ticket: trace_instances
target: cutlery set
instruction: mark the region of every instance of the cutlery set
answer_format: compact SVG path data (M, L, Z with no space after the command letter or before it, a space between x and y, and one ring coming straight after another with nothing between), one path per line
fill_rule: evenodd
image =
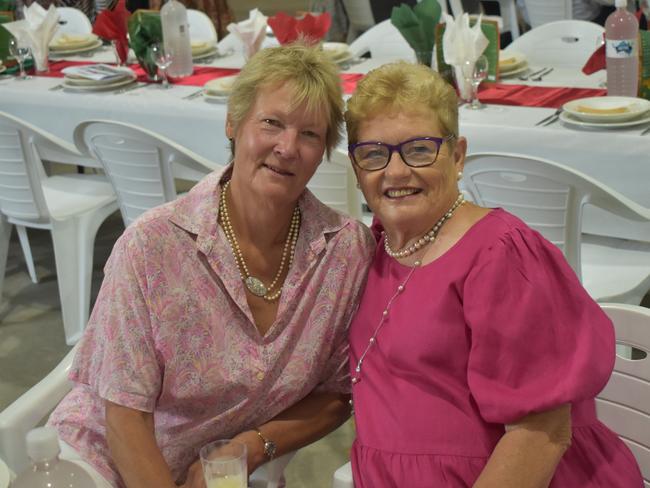
M532 81L542 81L543 77L551 73L555 69L552 67L549 68L545 67L535 71L525 74L519 77L519 80L526 81L530 79Z
M562 108L558 108L554 113L544 118L535 124L535 126L546 126L551 124L555 122L559 119L559 117L562 112Z
M203 94L203 89L202 89L195 91L181 98L184 100L193 100L193 99L201 97Z

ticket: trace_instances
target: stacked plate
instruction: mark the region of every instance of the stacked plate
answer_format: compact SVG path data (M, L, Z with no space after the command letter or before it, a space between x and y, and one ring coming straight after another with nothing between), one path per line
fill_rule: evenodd
M218 53L217 47L213 40L207 40L191 39L191 47L193 60L197 60L213 56Z
M228 97L232 91L233 85L236 79L237 75L233 75L215 79L208 82L204 85L204 98L208 101L222 103L227 102Z
M588 128L601 128L612 129L630 127L650 122L650 101L634 97L604 96L606 97L594 97L578 99L568 102L562 107L563 111L560 115L560 120L566 124Z
M522 54L515 51L500 51L499 56L499 62L498 62L500 77L505 78L518 75L524 72L528 69L528 64L525 56Z
M96 49L102 45L102 41L94 34L69 34L63 33L54 38L49 45L50 54L59 55L79 53L90 51Z
M136 81L136 75L130 68L120 68L112 66L100 64L91 65L71 67L66 68L62 71L64 75L63 85L65 89L76 91L105 91L126 86Z
M352 57L352 53L350 52L348 44L339 42L324 42L322 45L323 50L335 63L340 64L349 61Z

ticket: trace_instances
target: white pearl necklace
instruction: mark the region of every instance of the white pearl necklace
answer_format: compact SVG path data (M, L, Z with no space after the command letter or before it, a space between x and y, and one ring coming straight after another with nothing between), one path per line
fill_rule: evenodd
M246 264L230 221L227 203L226 195L229 188L230 180L224 184L222 191L219 206L219 214L224 232L233 252L240 275L246 287L251 293L268 301L274 301L278 299L282 291L283 285L280 286L275 292L271 293L281 277L284 270L288 254L288 267L290 268L293 260L300 226L300 212L297 204L294 210L289 231L284 245L279 268L272 282L268 287L258 278L251 275Z
M398 251L393 250L390 246L387 234L385 235L384 246L386 253L393 258L399 259L407 257L416 252L426 245L434 242L439 231L443 224L452 216L454 211L462 204L464 203L464 198L462 193L459 194L455 202L452 206L435 224L432 229L410 246Z
M390 299L382 314L379 324L373 333L368 344L358 361L355 370L355 374L352 378L352 384L355 385L361 380L361 373L363 362L371 347L376 343L376 339L382 326L384 325L385 321L389 314L389 310L393 302L397 297L401 293L405 290L407 284L415 270L421 265L421 261L415 261L413 266L410 271L405 280L398 286L396 291Z
M361 381L361 374L363 362L365 358L371 349L376 343L377 337L389 314L390 307L394 301L405 289L408 282L416 269L421 266L421 261L417 260L414 264L404 281L398 286L396 291L389 300L383 312L379 323L369 340L368 344L358 360L352 380L352 384L355 385ZM464 201L463 195L459 194L455 202L452 206L434 226L431 230L410 247L398 252L392 251L388 245L388 236L384 234L386 254L394 258L400 258L407 257L423 247L423 245L433 242L443 224L452 216L454 212Z

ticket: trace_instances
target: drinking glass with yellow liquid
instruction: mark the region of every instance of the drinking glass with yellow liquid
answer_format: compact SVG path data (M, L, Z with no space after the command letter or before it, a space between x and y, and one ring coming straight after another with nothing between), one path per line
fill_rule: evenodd
M206 484L207 488L247 488L247 452L245 444L230 440L218 440L205 445L199 452Z

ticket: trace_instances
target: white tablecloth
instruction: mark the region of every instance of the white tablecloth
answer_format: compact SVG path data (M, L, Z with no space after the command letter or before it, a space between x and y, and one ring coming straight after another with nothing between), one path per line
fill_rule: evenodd
M61 79L37 77L26 81L0 80L0 110L22 118L70 142L74 129L80 122L91 119L109 119L136 124L171 138L210 160L222 164L230 160L229 149L224 127L227 106L223 103L211 103L201 97L189 100L182 98L200 89L192 86L174 86L166 91L153 84L121 94L111 92L91 93L69 93L63 90L49 90L61 83ZM580 130L566 127L558 122L548 127L536 127L535 123L554 110L543 108L489 106L486 110L472 111L460 107L460 133L469 139L469 153L492 151L529 154L557 161L588 174L644 206L650 207L650 136L640 136L643 126L621 130ZM604 226L602 215L587 209L585 228L586 232L650 241L650 226L608 217ZM579 72L557 69L537 85L576 86L597 88L605 78L603 72L588 77ZM244 62L240 54L214 60L213 65L223 67L239 67ZM381 60L369 60L349 67L348 72L365 72L381 64ZM111 54L105 51L96 60L111 60Z

